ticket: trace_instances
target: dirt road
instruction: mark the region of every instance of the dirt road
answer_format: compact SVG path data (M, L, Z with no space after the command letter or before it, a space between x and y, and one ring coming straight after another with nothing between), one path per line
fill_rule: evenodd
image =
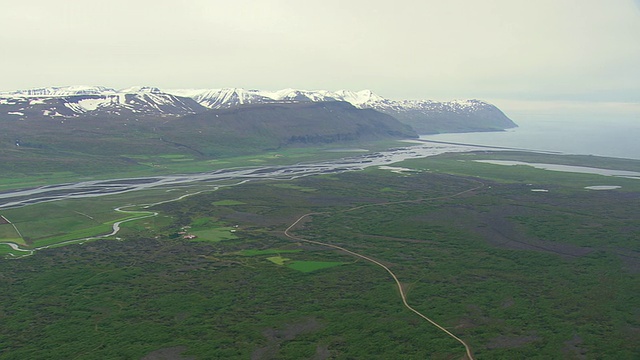
M325 212L319 212L315 213L308 213L301 216L284 231L284 235L293 240L319 245L342 251L372 263L382 268L388 272L394 280L398 289L404 306L411 311L436 327L443 332L457 341L464 346L466 353L467 360L474 360L470 346L464 341L436 322L418 311L409 305L406 299L406 295L401 283L395 273L385 265L378 261L365 255L352 251L340 246L313 240L307 239L291 234L291 232L301 221L314 215L326 215L331 213ZM459 196L483 188L485 184L476 180L470 180L477 184L477 186L451 195L413 200L390 202L375 204L371 204L354 207L341 212L347 212L368 207L378 207L396 204L407 203L414 203L428 201L447 199Z

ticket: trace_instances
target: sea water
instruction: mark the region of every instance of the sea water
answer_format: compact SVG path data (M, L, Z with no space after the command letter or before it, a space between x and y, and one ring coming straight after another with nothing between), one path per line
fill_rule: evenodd
M479 145L509 147L524 149L558 152L568 154L593 155L611 157L635 159L640 160L640 114L550 114L531 112L508 114L511 119L520 127L499 132L461 133L452 134L422 135L421 139Z

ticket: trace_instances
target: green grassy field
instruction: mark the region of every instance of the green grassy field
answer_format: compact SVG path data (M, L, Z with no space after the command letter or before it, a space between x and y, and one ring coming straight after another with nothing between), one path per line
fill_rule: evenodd
M8 259L11 259L31 254L27 251L14 250L8 245L0 245L0 256L2 256ZM11 240L14 240L12 239L7 239L8 242L16 242Z
M465 352L461 345L403 307L390 274L373 264L327 247L286 238L282 232L303 214L316 213L293 230L297 237L338 245L376 259L394 271L404 287L410 304L469 343L477 359L508 359L591 358L636 359L640 354L640 322L638 318L640 283L639 211L640 180L568 173L477 163L471 159L512 159L535 162L561 161L561 157L519 153L479 153L446 155L404 162L396 165L420 170L403 175L372 168L366 171L301 178L287 182L257 181L143 209L134 205L126 210L158 211L158 216L123 224L122 241L102 240L44 250L19 260L0 260L0 359L69 359L141 358L162 349L180 349L184 357L211 358L460 359ZM112 211L125 204L149 204L208 189L201 184L168 192L161 189L93 199L48 203L3 212L32 243L72 233L83 233L130 215ZM584 187L603 184L622 186L618 190L594 191ZM589 165L590 157L571 158L571 165ZM180 232L200 234L198 239L184 240Z
M306 273L312 272L318 270L329 268L345 264L341 262L317 261L300 261L289 258L284 257L280 255L275 256L270 256L265 259L277 265L284 266L299 271Z
M291 261L291 259L283 257L278 255L279 256L274 256L268 257L265 259L277 265L281 265L280 266L287 264L286 263Z
M227 240L236 239L237 237L231 232L235 229L232 227L217 227L211 228L191 231L192 234L197 236L197 241L211 241L215 242Z
M16 231L14 227L10 224L6 223L0 225L0 239L4 239L4 240L13 242L17 244L25 245L25 242Z

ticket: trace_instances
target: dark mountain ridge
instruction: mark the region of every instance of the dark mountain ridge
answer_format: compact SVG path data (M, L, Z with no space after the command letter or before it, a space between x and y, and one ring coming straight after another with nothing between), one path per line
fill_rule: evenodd
M249 90L235 88L191 90L171 90L165 91L152 87L137 87L121 90L116 90L100 86L90 87L77 86L44 88L0 93L0 118L17 119L86 117L91 116L156 117L161 118L176 117L205 112L210 109L232 109L261 104L283 104L329 102L347 102L359 109L372 109L392 116L415 129L419 134L427 134L448 132L498 131L518 126L505 115L505 114L492 104L477 100L465 100L442 102L427 100L394 100L383 98L368 90L356 92L343 90L333 92L324 90L315 91L288 89L273 91Z
M316 144L365 140L416 138L417 134L410 126L403 124L391 116L369 109L358 109L346 102L333 101L331 102L303 103L283 103L257 104L228 109L215 109L182 117L172 123L197 128L197 133L192 139L203 140L216 136L215 132L219 129L224 129L225 137L242 139L249 134L254 134L271 143L273 147L301 144Z
M450 131L484 131L505 128L498 121L511 121L492 105L477 101L463 101L444 103L425 101L395 101L382 98L369 91L356 92L342 91L334 92L285 89L275 92L235 89L165 92L157 88L145 87L117 90L101 87L57 87L0 93L0 160L7 171L30 169L56 169L71 166L99 167L101 163L144 163L141 159L166 154L178 155L196 159L207 159L256 153L291 146L303 146L376 140L417 138L418 133Z
M256 104L234 109L202 109L198 112L180 116L165 114L161 117L140 112L109 112L77 113L73 116L28 116L37 110L30 108L19 108L24 115L6 115L0 118L0 124L3 130L0 134L0 148L23 156L55 154L62 156L105 156L114 157L135 155L182 154L199 158L206 158L256 153L288 146L299 146L374 140L414 138L418 136L413 129L390 116L371 110L358 109L345 102L325 102L321 103ZM61 98L55 98L46 104L60 106L61 111L69 108L60 104ZM76 97L64 97L65 101L75 101ZM86 95L82 99L93 99L93 95Z

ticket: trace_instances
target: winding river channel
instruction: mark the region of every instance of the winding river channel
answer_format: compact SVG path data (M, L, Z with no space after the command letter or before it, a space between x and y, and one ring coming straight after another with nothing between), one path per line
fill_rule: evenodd
M363 170L368 167L388 165L408 159L421 158L445 153L487 150L487 147L481 147L430 142L410 142L407 147L401 147L381 152L371 153L324 162L278 166L249 167L222 169L204 173L186 174L85 181L0 192L0 211L48 202L72 199L97 197L158 188L171 190L177 187L202 184L213 187L209 191L224 187L238 185L254 180L268 179L273 180L288 180L306 176ZM144 210L124 210L128 208L136 208L147 209L158 204L175 201L201 193L194 192L172 199L150 204L126 205L113 209L118 212L138 215L112 224L112 233L76 239L39 247L25 247L12 242L0 242L0 245L7 245L17 252L22 252L21 256L11 253L10 257L17 258L31 255L36 251L51 247L116 236L120 230L120 225L125 222L134 221L158 215L158 213ZM4 221L14 226L18 235L22 237L17 227L2 215Z
M444 153L457 152L465 152L479 150L488 150L488 147L479 147L438 143L423 142L405 147L318 163L242 168L236 168L224 169L203 173L115 179L86 181L44 186L33 188L0 192L0 210L21 207L46 202L70 199L96 197L150 189L162 187L167 188L195 183L202 183L213 184L224 181L237 181L267 179L291 179L305 176L361 170L368 167L387 165L408 159L428 157Z
M170 175L130 178L84 181L0 192L0 211L48 202L72 199L97 197L158 188L170 190L175 188L198 184L211 186L210 191L223 187L238 185L254 180L288 180L306 176L337 173L362 170L374 166L391 169L388 165L409 159L422 158L447 153L495 150L529 150L499 147L479 146L424 140L409 141L407 147L400 147L381 152L369 153L324 162L278 166L248 167L222 169L203 173ZM157 216L157 213L143 210L123 210L127 208L136 208L147 209L158 204L175 201L198 194L202 191L185 194L176 198L151 204L126 205L113 209L118 212L138 215L112 224L113 231L109 234L71 240L51 245L33 248L21 246L12 242L0 242L0 245L8 245L15 251L22 251L27 256L38 250L61 245L114 236L119 232L121 223ZM548 165L545 170L565 171L596 174L640 179L640 173L635 172L599 169L583 167L570 167L559 165L518 163L532 166L537 165ZM13 226L18 236L22 238L19 229L8 219L0 214L3 221ZM505 161L482 161L501 164Z

